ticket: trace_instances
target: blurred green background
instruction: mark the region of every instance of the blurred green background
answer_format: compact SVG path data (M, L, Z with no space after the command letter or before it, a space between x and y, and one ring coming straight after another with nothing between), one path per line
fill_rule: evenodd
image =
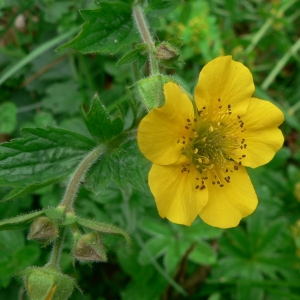
M179 80L189 92L193 92L200 71L205 63L218 56L226 54L243 63L251 70L256 86L256 96L271 101L284 111L285 121L281 128L285 136L285 144L268 165L249 171L259 197L259 208L249 217L242 221L239 227L226 230L212 228L198 220L190 227L176 225L159 218L150 190L141 191L130 185L120 189L114 182L105 182L102 188L96 191L89 190L89 182L81 189L77 202L76 210L79 215L118 225L127 230L132 238L132 247L127 247L122 239L115 237L104 237L109 262L105 264L84 265L78 263L73 268L70 253L71 241L67 242L62 258L62 267L64 272L76 278L86 300L121 299L125 300L186 299L204 299L215 300L226 299L283 300L300 299L300 117L300 1L294 0L274 1L251 0L192 0L182 2L176 9L158 18L148 13L149 22L156 39L161 41L175 37L182 37L181 63L177 69L170 69L165 71ZM78 32L83 21L77 10L85 8L95 8L96 4L90 0L65 1L43 0L1 0L0 8L0 143L20 136L22 127L58 126L90 136L80 116L80 103L87 107L96 91L112 114L116 109L116 102L127 112L126 87L133 83L131 65L116 67L116 62L128 49L124 49L118 54L83 55L72 51L62 54L55 53L55 48L74 37ZM40 248L39 243L26 240L27 231L0 231L0 299L25 299L21 281L12 275L31 265L43 265L47 260L51 248ZM12 202L0 204L0 220L43 207L57 205L64 191L64 183L44 188L33 194ZM75 291L70 299L84 299L80 291ZM147 73L147 65L140 67L144 77ZM145 181L150 164L145 161ZM5 195L5 189L0 189L0 196ZM132 116L127 113L128 123Z

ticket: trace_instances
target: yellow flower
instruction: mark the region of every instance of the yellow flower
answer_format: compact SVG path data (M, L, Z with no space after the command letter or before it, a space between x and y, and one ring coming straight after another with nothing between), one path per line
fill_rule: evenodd
M149 174L149 186L154 196L160 216L165 217L175 223L189 225L195 220L198 214L203 221L212 226L226 228L237 226L242 218L247 216L255 210L258 200L255 192L245 167L255 168L270 161L283 144L283 136L278 127L284 120L282 112L270 102L251 97L255 90L252 76L248 68L238 62L233 61L230 55L214 59L202 69L198 83L195 89L195 102L192 102L179 86L171 82L164 85L165 103L161 108L154 108L140 123L137 137L139 146L142 152L153 164Z

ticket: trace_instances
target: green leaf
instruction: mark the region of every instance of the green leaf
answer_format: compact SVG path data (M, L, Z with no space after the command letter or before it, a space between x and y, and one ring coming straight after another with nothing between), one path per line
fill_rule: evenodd
M42 183L43 184L32 184L26 187L15 187L1 199L1 201L6 201L16 199L21 197L27 194L31 193L35 191L51 184L56 183L64 179L65 176L61 176L63 177L58 177L47 181Z
M45 213L45 210L41 210L39 211L38 211L26 214L11 218L1 221L0 222L0 230L17 230L25 228L29 225L28 223L38 216L39 216Z
M150 11L151 15L156 15L156 19L159 15L163 15L170 12L176 8L182 1L178 0L150 0L148 5L147 10Z
M102 223L94 220L86 219L82 218L77 216L76 219L77 223L82 226L92 230L97 231L101 233L110 234L122 235L126 240L128 245L131 243L131 240L129 236L126 231L121 228L118 227L108 223Z
M79 112L80 104L83 100L81 95L78 91L78 87L75 82L68 81L66 82L55 83L49 86L46 90L46 95L42 102L44 108L51 110L53 113L57 114L64 113L73 114Z
M5 102L0 105L0 134L4 133L8 134L12 133L15 129L17 125L17 117L16 119L17 112L17 108L15 104L11 102Z
M78 164L84 155L95 146L94 142L79 134L66 130L49 127L47 128L37 128L33 129L29 128L23 130L23 137L1 144L0 149L0 186L9 186L17 188L11 192L14 198L18 195L21 195L25 190L29 192L57 181L70 174Z
M148 49L148 46L144 44L141 44L133 50L124 55L116 64L118 66L130 63L136 61L142 55L143 57L143 52Z
M209 244L203 241L197 241L196 244L196 246L190 254L189 256L189 260L194 262L198 264L210 265L216 262L216 254L213 250Z
M109 114L106 109L104 105L101 103L100 99L97 95L93 100L92 104L87 114L82 110L82 114L86 125L92 136L96 138L97 141L104 142L110 140L121 132L123 128L123 122L121 118L117 118L111 121Z
M119 2L110 2L112 3L100 2L99 8L91 10L82 10L80 11L82 18L87 22L82 26L82 30L77 37L68 43L58 48L58 51L68 48L72 48L86 54L87 53L97 53L107 51L114 53L118 51L122 46L130 44L138 40L138 34L134 29L131 14L131 6L125 3Z
M161 256L167 252L170 240L170 238L166 237L156 237L149 239L145 244L146 251L142 250L139 255L139 261L141 265L145 265L150 263L151 262L151 258L149 256L147 252L150 252L151 254L155 259Z
M157 235L164 236L170 236L173 234L171 229L168 223L164 221L148 217L143 217L139 224L142 230L147 233L153 236L159 236Z
M143 174L142 169L146 162L139 151L135 140L130 140L119 147L111 151L95 164L92 168L88 175L86 184L89 189L93 189L96 194L100 194L103 190L107 188L108 183L111 181L115 182L121 189L125 189L131 185L135 188L144 191L146 187L146 185Z

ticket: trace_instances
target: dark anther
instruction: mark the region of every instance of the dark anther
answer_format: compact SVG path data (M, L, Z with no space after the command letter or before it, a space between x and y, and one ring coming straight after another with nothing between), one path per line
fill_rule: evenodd
M238 166L234 166L234 169L237 170L238 170Z
M224 187L223 183L222 185L221 183L220 187Z
M178 144L180 140L178 140L177 142Z
M185 119L188 121L186 122L191 122L190 119Z
M242 155L242 157L246 157L246 155Z
M194 188L198 189L199 187L199 185L198 185Z
M221 100L219 97L218 99L219 103Z
M215 183L216 182L212 181L212 184L215 185Z
M194 119L194 122L197 122L197 119Z
M184 127L187 129L189 129L189 127L187 126Z
M241 162L239 162L239 165L241 165Z

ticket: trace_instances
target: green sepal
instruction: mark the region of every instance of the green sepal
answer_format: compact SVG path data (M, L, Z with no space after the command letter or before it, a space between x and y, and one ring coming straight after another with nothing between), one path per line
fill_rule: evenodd
M118 66L130 63L135 61L139 59L140 56L145 56L145 52L149 49L147 45L145 44L138 44L135 49L129 52L122 57L116 64Z
M163 87L166 83L171 81L174 82L174 80L172 77L159 75L153 75L155 76L148 77L137 82L135 85L137 85L139 93L144 104L146 108L150 111L154 108L162 106L164 103L164 96Z
M94 220L86 219L82 218L77 216L76 219L78 224L84 227L101 233L118 235L122 235L126 240L128 245L132 244L131 243L131 240L129 236L126 231L118 227L108 223L102 223Z
M118 117L113 120L111 120L110 116L105 107L101 102L98 94L93 100L89 110L87 113L82 109L82 113L84 121L89 131L94 138L99 142L105 142L110 140L117 135L122 132L124 125L122 119Z
M16 217L11 218L1 221L0 222L0 231L5 230L18 230L23 229L29 226L31 221L37 217L43 215L48 210L46 209L47 210L42 210L33 212L26 214L20 215Z
M74 241L72 252L74 258L82 262L107 262L107 257L104 245L103 244L99 234L95 232L91 232L89 233L84 235L76 236L78 237L73 237Z
M76 285L76 283L74 279L60 272L53 268L49 267L30 267L20 272L16 275L23 277L30 300L65 300L69 299Z
M131 5L120 2L99 2L99 8L88 10L81 10L80 13L82 17L86 22L82 27L82 31L71 41L59 47L56 51L61 51L67 48L72 48L85 54L90 53L108 52L113 53L117 52L123 45L128 45L138 40L138 33L134 29L131 14L132 12Z

